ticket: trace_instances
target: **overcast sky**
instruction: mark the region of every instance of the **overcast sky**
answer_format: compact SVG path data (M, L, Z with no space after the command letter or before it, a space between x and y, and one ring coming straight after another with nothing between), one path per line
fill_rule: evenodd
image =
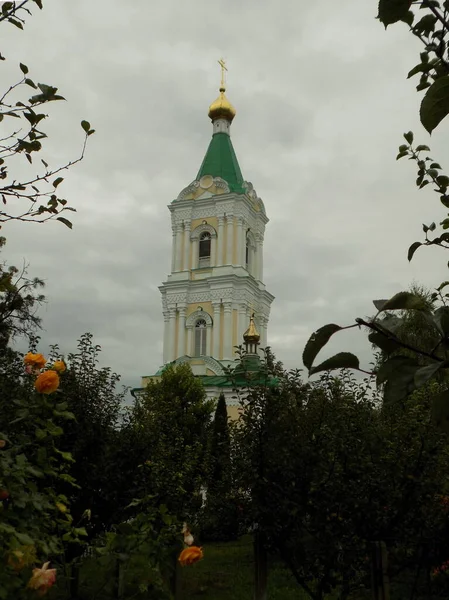
M83 162L68 172L60 190L78 212L69 214L74 224L72 232L57 222L43 225L7 224L2 230L8 241L3 257L11 264L30 263L30 274L45 278L48 303L40 310L44 323L41 350L56 342L66 354L76 348L76 340L88 330L102 347L102 364L121 374L123 383L139 387L141 375L154 373L162 361L162 316L159 286L169 273L172 236L167 206L195 177L211 138L211 125L206 111L217 95L220 75L217 59L222 56L228 61L228 96L238 111L232 126L232 139L245 180L251 181L264 202L270 219L265 235L265 284L275 296L268 333L269 343L287 367L300 367L303 347L313 330L327 323L350 324L355 317L372 314L372 298L388 297L416 281L432 287L447 278L443 251L424 249L408 264L406 255L409 244L422 238L422 222L441 221L445 213L430 185L419 193L414 186L415 165L394 159L404 131L413 129L420 142L431 144L434 158L448 167L447 119L430 140L417 120L420 96L406 74L418 61L420 46L403 24L385 30L376 19L377 0L349 1L204 0L155 2L106 0L44 0L44 11L34 10L23 31L1 23L2 89L16 80L19 61L28 65L32 79L57 86L67 100L49 107L50 118L44 129L50 136L41 155L52 165L76 157L82 142L81 119L88 119L96 130ZM338 335L322 357L343 349L359 353L366 366L372 354L362 331Z

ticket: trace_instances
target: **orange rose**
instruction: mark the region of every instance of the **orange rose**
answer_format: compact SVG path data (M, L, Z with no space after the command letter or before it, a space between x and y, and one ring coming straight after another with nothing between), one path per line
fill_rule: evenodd
M20 549L13 550L10 554L8 558L8 565L16 571L20 571L26 566L35 562L36 558L36 554L35 547L31 545L27 546L21 546Z
M57 362L56 360L51 368L59 373L63 373L66 369L66 365L64 361L62 360L58 360Z
M46 394L50 394L57 390L59 386L59 376L55 371L51 370L47 370L40 374L36 379L35 383L35 387L38 392Z
M54 584L56 580L56 569L47 569L50 563L46 562L41 568L34 568L30 579L28 583L27 587L31 589L37 590L39 596L44 595Z
M192 546L184 549L181 553L178 559L182 566L186 566L191 565L197 562L203 558L202 548L196 546Z
M42 369L45 365L47 361L43 355L39 353L35 354L29 352L25 355L24 359L24 363L25 365L39 369Z
M0 439L0 449L3 449L6 445L6 440Z

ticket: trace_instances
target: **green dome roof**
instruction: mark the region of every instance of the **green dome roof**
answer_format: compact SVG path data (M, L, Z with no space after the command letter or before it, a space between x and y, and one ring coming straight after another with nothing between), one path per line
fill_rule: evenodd
M228 183L231 192L242 194L246 193L243 187L244 181L232 143L230 136L226 133L221 132L214 133L196 179L199 180L206 175L210 175L214 177L220 177Z

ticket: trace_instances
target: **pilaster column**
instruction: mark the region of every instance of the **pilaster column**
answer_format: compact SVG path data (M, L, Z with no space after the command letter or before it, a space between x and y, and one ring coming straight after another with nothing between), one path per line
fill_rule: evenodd
M244 303L239 305L238 322L238 336L237 345L244 345L243 336L244 332L245 332L249 325L249 319L247 319L247 307Z
M243 217L237 217L237 230L236 234L237 236L236 245L237 255L236 253L237 259L237 265L244 265L244 262L242 250L244 246L243 220Z
M163 349L163 364L165 364L169 361L168 356L168 349L169 327L169 314L168 310L163 310L164 326Z
M259 281L263 281L263 243L264 239L262 235L260 235L258 239L257 248L257 252L258 256L257 265L258 269L257 270L257 278Z
M193 351L193 328L194 327L190 326L187 329L187 355L192 356L193 356L194 352Z
M172 274L175 270L176 258L176 250L177 234L176 227L177 226L173 225L172 230L172 253L171 270Z
M268 318L264 316L263 315L260 319L261 325L261 336L260 345L262 348L266 348L267 344L267 332Z
M219 360L220 342L220 334L221 326L220 328L221 320L221 305L218 301L213 304L213 350L212 355L215 359Z
M232 340L232 303L227 301L224 305L224 316L223 314L224 322L224 334L223 357L225 359L232 359L233 355Z
M198 268L199 258L198 256L199 252L199 240L197 236L196 238L192 240L192 269L194 269Z
M212 235L211 240L211 249L210 266L215 268L216 264L217 242L217 237Z
M223 264L223 260L224 226L224 216L218 216L218 228L217 249L216 266L220 266Z
M181 271L182 255L182 242L183 228L181 224L177 224L175 228L176 230L176 244L175 267L175 272Z
M227 224L227 230L226 253L226 264L231 265L233 264L233 251L234 229L234 220L233 216L226 216Z
M179 314L178 325L179 326L178 337L178 341L177 356L180 357L185 354L185 335L186 327L185 329L186 311L186 307L182 307L178 309Z
M168 330L167 357L167 362L170 362L174 360L175 348L175 337L176 315L176 308L170 308L168 312L169 312Z
M212 356L212 327L213 326L209 325L206 328L206 356Z
M185 271L189 269L190 246L190 241L191 225L190 221L184 221L184 239L183 262L183 270Z

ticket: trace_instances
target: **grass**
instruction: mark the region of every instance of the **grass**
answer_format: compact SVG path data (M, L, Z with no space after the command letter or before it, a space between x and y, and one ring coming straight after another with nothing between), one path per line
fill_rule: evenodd
M178 567L178 599L183 600L250 600L254 593L254 563L252 537L248 535L235 542L223 543L208 543L203 546L204 559L191 567ZM114 561L109 557L86 559L81 568L80 577L80 600L112 600L116 598L115 579L116 573ZM309 600L308 596L297 584L290 572L279 561L271 559L268 572L268 600ZM150 600L151 592L139 591L139 585L152 579L144 553L139 556L134 556L128 563L124 572L126 599L141 600ZM402 577L402 581L392 580L391 585L391 600L403 600L410 597L413 579L412 573ZM49 600L60 600L69 598L67 580L60 574L56 588L49 595ZM372 596L369 590L354 591L351 597L354 600L371 600ZM416 600L447 598L447 595L415 595ZM331 596L326 596L327 600L337 600L338 592Z
M253 598L254 588L254 569L252 536L245 536L238 541L227 543L208 544L203 547L204 559L191 567L182 568L180 574L180 599L185 600L247 600ZM289 571L276 562L270 565L268 583L268 597L272 600L304 600L308 597L303 595Z

